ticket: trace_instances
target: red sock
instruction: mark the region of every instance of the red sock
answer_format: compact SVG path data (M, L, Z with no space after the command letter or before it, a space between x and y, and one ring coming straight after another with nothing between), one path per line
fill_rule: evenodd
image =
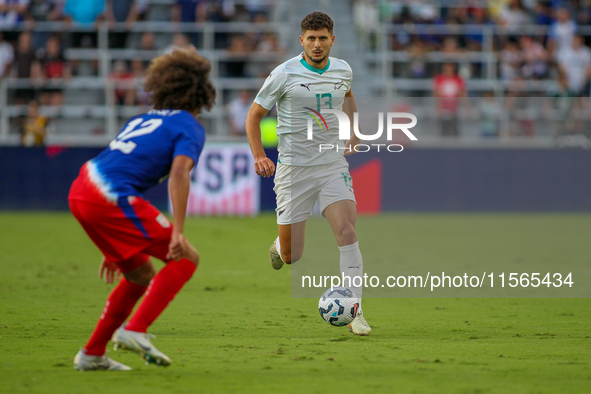
M196 265L187 259L182 259L179 261L170 260L167 264L153 279L143 300L125 328L131 331L146 332L148 327L152 324L174 298L184 285L191 277L196 269Z
M106 302L105 307L94 331L85 347L85 354L99 356L104 355L107 344L115 330L124 322L131 313L138 299L143 295L147 288L134 283L130 282L123 278L110 294Z

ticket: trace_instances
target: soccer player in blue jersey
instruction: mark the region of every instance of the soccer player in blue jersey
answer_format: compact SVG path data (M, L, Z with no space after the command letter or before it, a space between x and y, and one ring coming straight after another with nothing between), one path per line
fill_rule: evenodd
M79 370L130 370L131 368L107 357L104 352L110 338L116 346L131 350L143 356L146 362L166 366L170 364L170 358L153 346L146 332L148 328L162 312L196 270L199 260L198 252L182 235L190 184L190 172L198 160L205 141L205 131L196 118L202 108L211 109L215 99L215 90L209 79L210 63L193 49L176 50L153 60L146 76L145 90L151 93L151 99L154 109L129 120L120 133L103 152L83 165L79 175L72 185L69 196L70 209L92 240L104 255L98 272L110 284L119 270L124 277L111 293L96 327L85 347L74 358L74 367ZM173 224L143 197L143 192L170 176L169 188L173 211ZM167 264L156 275L150 255L163 261ZM122 325L131 313L134 306L145 293L144 298L127 324Z

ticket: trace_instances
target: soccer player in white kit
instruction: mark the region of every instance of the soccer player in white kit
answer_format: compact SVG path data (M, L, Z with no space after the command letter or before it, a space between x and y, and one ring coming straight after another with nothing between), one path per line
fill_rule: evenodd
M255 161L255 169L258 175L270 178L275 172L275 165L265 154L261 141L260 122L272 107L277 103L279 146L279 155L274 189L277 195L277 210L278 236L270 249L269 254L273 268L280 269L285 263L290 264L299 260L303 254L306 220L310 217L316 200L323 215L328 221L334 233L340 252L340 269L343 274L351 278L363 275L363 263L355 229L356 215L356 204L347 162L343 156L355 152L352 148L360 142L354 134L345 144L339 140L337 119L335 115L321 115L321 109L335 109L344 111L352 121L356 108L351 88L352 70L345 60L329 57L330 49L334 43L333 22L329 16L320 12L313 12L305 17L301 24L300 42L304 49L302 53L275 68L264 83L249 111L246 122L246 131ZM371 331L360 306L357 316L349 326L350 331L357 335L369 335ZM314 118L320 125L311 141L308 137L308 120ZM361 301L361 288L352 287L357 296ZM332 146L339 149L319 149L319 143L326 147ZM317 117L322 117L325 128Z

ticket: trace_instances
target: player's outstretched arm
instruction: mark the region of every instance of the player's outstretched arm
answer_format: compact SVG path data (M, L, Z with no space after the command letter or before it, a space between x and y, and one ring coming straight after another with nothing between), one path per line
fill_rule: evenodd
M188 156L182 155L177 155L173 160L171 167L169 184L170 194L173 212L173 221L174 223L172 237L169 246L169 252L167 258L175 260L185 257L189 250L187 241L185 239L183 233L187 204L190 188L190 172L194 165L194 160Z
M354 130L353 119L354 121L354 114L357 110L356 104L352 90L348 90L350 91L345 94L345 101L343 105L343 110L349 118L351 122L351 130ZM346 149L344 155L347 156L352 154L356 152L353 148L359 144L360 144L360 140L354 132L352 132L351 137L345 144Z
M253 103L248 113L246 120L246 132L251 150L255 160L255 170L258 175L266 177L269 177L273 175L275 170L275 165L266 155L262 144L261 135L260 124L265 115L269 112L259 104Z

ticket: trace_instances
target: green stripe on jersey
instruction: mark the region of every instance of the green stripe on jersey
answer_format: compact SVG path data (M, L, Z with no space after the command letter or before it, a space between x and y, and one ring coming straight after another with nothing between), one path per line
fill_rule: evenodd
M303 57L300 59L300 63L307 69L311 71L316 73L321 74L328 70L328 69L330 66L330 59L329 59L327 64L324 68L320 69L315 68L307 63L305 59Z

